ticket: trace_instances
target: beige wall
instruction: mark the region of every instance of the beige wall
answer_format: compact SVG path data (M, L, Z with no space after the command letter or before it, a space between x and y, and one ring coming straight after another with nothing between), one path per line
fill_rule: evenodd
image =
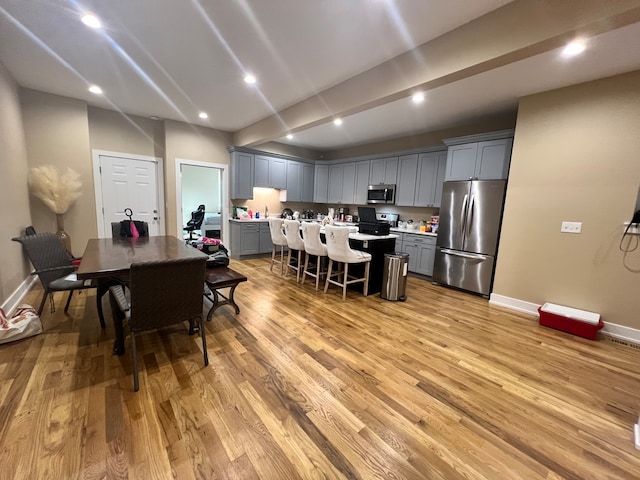
M164 131L163 122L94 107L88 107L88 117L90 141L92 149L104 150L116 152L164 158Z
M32 90L23 89L21 95L29 168L45 164L51 164L61 169L69 167L79 173L83 185L82 195L70 208L64 216L64 225L71 238L72 253L77 256L82 255L88 239L97 236L96 220L90 145L86 102ZM32 197L31 208L33 223L37 231L56 231L56 216L40 200Z
M495 294L539 304L550 302L601 313L604 321L640 330L640 315L637 308L640 280L640 248L626 255L619 250L623 222L629 221L634 209L640 176L640 71L524 98L520 102L494 287ZM582 221L582 234L562 234L559 229L562 221Z
M176 208L176 187L175 158L228 165L230 161L230 155L226 147L232 146L232 133L225 132L174 121L166 120L165 125L165 142L166 148L165 171L165 179L166 225L168 234L175 234L178 223Z
M0 251L0 305L6 301L29 275L30 267L21 252L21 245L10 240L13 237L23 235L25 227L32 224L30 209L30 199L27 183L28 168L25 139L17 85L0 62L0 235L3 247Z

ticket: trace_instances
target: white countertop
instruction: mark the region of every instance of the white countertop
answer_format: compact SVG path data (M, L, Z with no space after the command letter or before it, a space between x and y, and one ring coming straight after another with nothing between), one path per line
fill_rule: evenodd
M418 228L414 229L400 228L395 228L391 227L390 231L401 233L406 233L422 235L427 236L437 237L437 233L427 232L421 232Z

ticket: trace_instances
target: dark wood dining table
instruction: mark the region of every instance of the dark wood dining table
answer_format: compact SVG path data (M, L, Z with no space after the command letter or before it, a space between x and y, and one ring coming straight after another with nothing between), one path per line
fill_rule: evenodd
M77 274L78 279L94 279L97 284L97 308L101 323L104 325L104 320L102 306L102 298L111 286L121 284L128 279L131 264L141 262L169 260L206 256L207 255L195 248L186 245L184 241L172 236L151 236L131 238L123 237L90 239L87 244ZM121 356L124 352L124 333L121 322L117 322L114 317L115 341L113 352Z

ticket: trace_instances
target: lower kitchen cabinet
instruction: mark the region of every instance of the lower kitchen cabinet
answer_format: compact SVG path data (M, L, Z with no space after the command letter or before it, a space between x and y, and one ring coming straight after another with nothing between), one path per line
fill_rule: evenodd
M231 239L230 248L230 253L233 258L240 258L244 256L268 253L270 253L272 249L271 237L268 222L250 222L230 221L230 235Z
M436 241L436 237L418 234L402 233L401 252L409 254L408 271L428 276L432 276L435 256Z

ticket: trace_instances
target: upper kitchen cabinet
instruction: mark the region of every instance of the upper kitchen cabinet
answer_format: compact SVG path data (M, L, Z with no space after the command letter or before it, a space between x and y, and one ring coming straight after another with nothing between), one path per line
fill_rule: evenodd
M479 180L507 179L513 141L513 130L495 132L491 134L475 135L444 140L448 147L448 151L445 181L477 179Z
M259 187L267 187L279 189L287 189L287 160L260 155L255 155L255 163L254 186Z
M370 161L360 161L356 163L356 172L354 198L354 205L367 205L367 191L370 179Z
M301 197L301 201L310 203L314 201L314 188L315 166L310 164L302 163L302 187L303 189Z
M397 157L389 157L387 158L383 158L371 160L369 184L373 185L382 184L396 184L398 172L399 158Z
M282 201L314 202L314 166L306 163L289 160L287 161L286 176L286 197L281 197Z
M231 155L231 199L253 199L254 165L254 154L235 151Z
M314 181L313 198L313 202L318 203L328 203L329 175L329 165L316 165L315 168Z
M446 168L447 151L435 151L426 153L406 155L399 157L399 169L396 196L396 205L401 206L439 207Z
M349 163L329 165L329 176L328 203L347 204L353 204L355 199L355 195L356 165L354 161Z
M417 154L399 156L399 170L397 178L397 185L395 199L396 206L414 206L417 183L417 176L419 155Z
M444 151L420 154L418 164L418 170L416 180L417 185L414 200L414 206L425 207L439 207L442 194L442 187L445 175L447 160L447 152Z

